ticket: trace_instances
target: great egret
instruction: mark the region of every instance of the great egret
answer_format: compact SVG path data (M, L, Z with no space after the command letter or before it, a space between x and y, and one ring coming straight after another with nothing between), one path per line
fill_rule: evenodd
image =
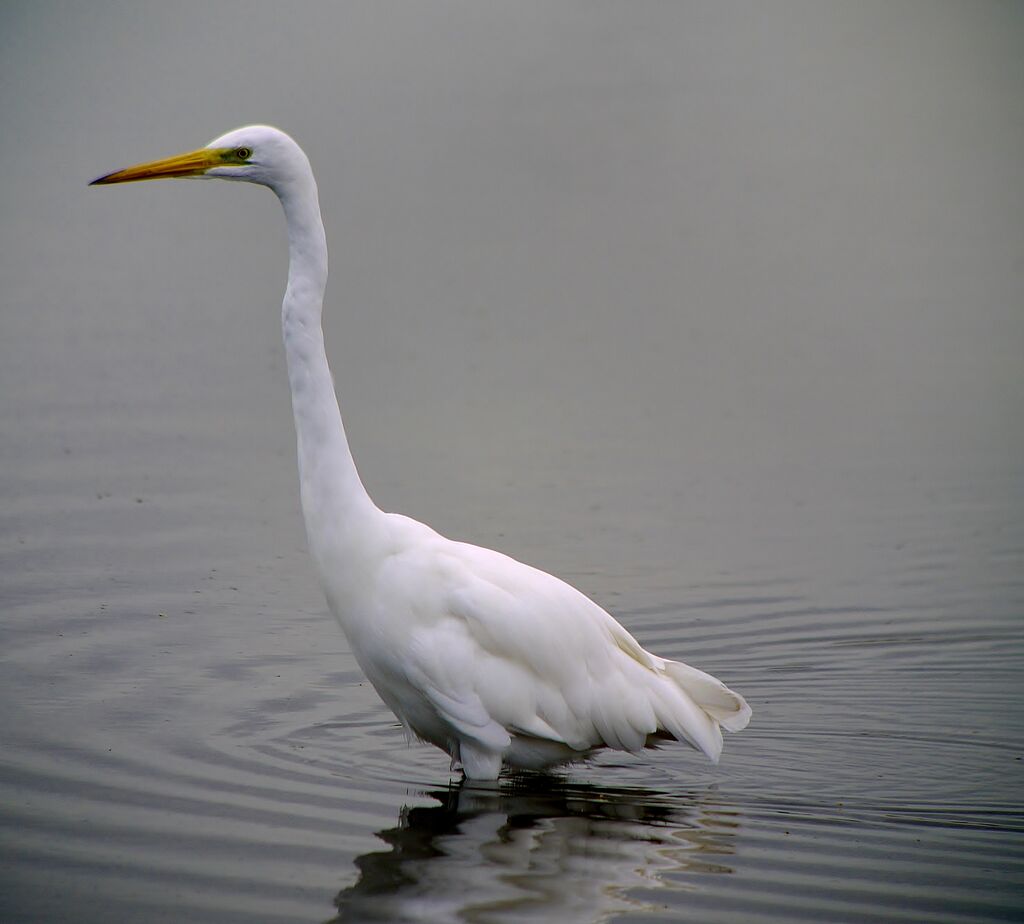
M450 540L411 518L381 511L366 493L350 453L324 348L321 319L328 258L316 183L307 156L290 136L269 126L249 126L227 133L199 150L113 172L92 182L99 185L168 177L213 177L268 186L279 198L286 216L290 253L288 280L282 308L282 325L296 431L301 500L309 544L328 603L361 667L383 700L412 733L444 750L469 779L495 780L503 767L541 769L583 758L602 746L633 752L670 738L689 744L717 763L722 747L721 727L734 732L746 726L752 713L744 699L708 673L648 653L619 623L589 598L555 577L492 550Z

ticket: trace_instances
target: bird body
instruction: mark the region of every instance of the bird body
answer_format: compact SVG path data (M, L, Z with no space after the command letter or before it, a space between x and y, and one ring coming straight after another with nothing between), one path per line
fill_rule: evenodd
M494 551L446 539L424 525L400 516L384 514L383 533L388 551L374 557L374 566L355 595L349 579L335 591L329 575L324 586L363 670L389 706L417 735L449 752L473 778L494 778L504 762L516 767L540 768L584 756L599 746L638 752L663 731L695 746L716 761L723 745L719 725L736 728L746 723L745 703L710 676L650 654L615 620L590 599L561 580Z
M635 752L668 737L686 742L717 762L722 748L721 728L736 731L746 726L752 712L744 699L709 674L647 652L615 619L582 593L555 577L495 551L447 539L416 520L379 510L363 487L349 448L324 347L321 316L327 273L327 250L315 180L306 155L288 135L267 126L251 126L226 134L197 151L119 171L94 181L97 185L164 177L218 177L266 185L278 195L286 215L290 254L288 282L282 306L282 326L296 431L301 501L309 545L329 605L361 667L383 700L413 734L445 750L470 779L495 780L503 767L540 769L584 757L601 746Z

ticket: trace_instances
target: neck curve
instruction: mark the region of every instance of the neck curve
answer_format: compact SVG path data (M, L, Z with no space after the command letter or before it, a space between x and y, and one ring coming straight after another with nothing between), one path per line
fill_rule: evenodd
M367 493L359 477L346 436L325 351L321 320L328 265L327 248L315 181L309 168L275 189L286 215L290 255L288 283L282 306L282 327L297 439L300 492L309 545L323 575L323 566L329 561L334 565L340 552L366 532L368 521L382 515Z

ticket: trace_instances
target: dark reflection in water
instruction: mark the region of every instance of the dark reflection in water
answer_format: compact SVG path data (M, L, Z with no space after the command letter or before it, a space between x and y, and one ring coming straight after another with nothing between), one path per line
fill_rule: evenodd
M390 849L363 854L355 860L360 878L334 899L339 912L332 922L481 921L533 913L551 921L602 921L607 914L648 909L648 905L626 891L665 886L665 873L733 873L729 862L741 829L739 812L718 801L714 790L673 795L653 790L600 788L538 775L521 775L494 789L455 784L448 789L424 793L439 804L402 808L398 825L377 833Z

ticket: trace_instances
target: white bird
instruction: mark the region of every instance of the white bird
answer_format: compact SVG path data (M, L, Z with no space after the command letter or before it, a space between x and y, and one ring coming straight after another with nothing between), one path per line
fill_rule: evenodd
M120 170L92 182L108 184L167 177L213 177L268 186L279 198L287 220L290 260L281 318L297 440L301 503L310 547L328 603L367 678L409 731L445 751L470 780L496 780L503 768L541 769L578 760L603 747L635 752L669 738L688 743L716 763L722 750L722 727L733 732L746 727L752 712L744 699L706 672L648 653L616 620L590 599L559 579L495 551L447 539L416 520L379 510L364 488L350 452L325 351L321 318L329 262L316 184L307 155L289 135L269 126L249 126L227 133L196 151Z

